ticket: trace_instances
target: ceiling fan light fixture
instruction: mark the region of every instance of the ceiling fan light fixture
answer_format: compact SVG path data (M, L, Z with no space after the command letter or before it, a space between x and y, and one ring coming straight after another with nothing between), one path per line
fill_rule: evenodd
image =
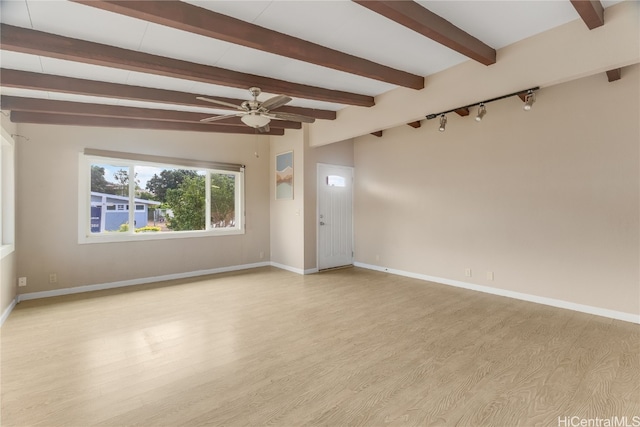
M257 113L250 113L242 116L240 120L248 126L255 128L261 128L269 123L272 120Z

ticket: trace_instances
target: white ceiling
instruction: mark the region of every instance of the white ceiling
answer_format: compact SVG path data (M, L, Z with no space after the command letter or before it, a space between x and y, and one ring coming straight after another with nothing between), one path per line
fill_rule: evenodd
M67 1L0 0L0 19L3 23L198 63L310 85L374 96L395 89L394 85L267 53ZM350 1L192 1L188 3L411 73L426 76L446 69L470 59ZM579 18L569 0L539 1L487 1L481 0L459 1L422 1L420 4L489 45L497 49ZM249 97L247 90L202 83L1 50L0 59L3 68L173 90L203 95L245 99ZM92 97L1 87L2 94L8 95L155 108L179 109L189 111L217 112L211 109ZM288 105L333 110L340 110L345 105L296 98ZM621 0L601 2L607 7ZM259 98L263 100L273 95L265 93Z

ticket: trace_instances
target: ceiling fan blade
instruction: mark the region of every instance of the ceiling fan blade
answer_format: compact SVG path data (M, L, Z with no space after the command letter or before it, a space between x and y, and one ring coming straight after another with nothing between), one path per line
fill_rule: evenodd
M277 95L265 101L261 104L261 109L268 110L275 109L286 104L293 99L289 97L284 95Z
M224 115L214 116L207 118L201 119L200 122L207 123L222 120L230 118L240 116L237 114L233 114L231 115Z
M269 124L265 124L267 125L257 128L257 130L261 133L265 133L270 131L270 127Z
M315 118L294 114L289 113L277 112L271 112L269 113L262 113L263 116L273 119L280 120L294 121L298 122L309 123L315 123Z
M221 105L244 111L244 110L241 106L233 104L227 102L204 97L196 97L196 99L205 101Z

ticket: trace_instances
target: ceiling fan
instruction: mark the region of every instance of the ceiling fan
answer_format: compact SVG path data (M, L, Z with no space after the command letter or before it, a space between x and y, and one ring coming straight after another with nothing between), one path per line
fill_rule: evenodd
M241 121L247 125L256 129L261 132L269 132L269 124L272 119L292 121L308 123L313 123L315 118L289 113L271 111L286 104L293 99L284 95L278 95L268 99L263 102L256 100L261 93L261 89L256 87L252 87L248 90L253 97L253 100L245 101L240 105L205 97L198 97L196 99L230 107L241 111L234 114L215 116L207 118L201 120L201 122L210 122L222 120L233 117L240 117Z

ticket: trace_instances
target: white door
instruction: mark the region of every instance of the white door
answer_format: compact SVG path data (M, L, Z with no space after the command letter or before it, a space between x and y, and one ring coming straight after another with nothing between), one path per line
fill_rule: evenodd
M320 270L353 264L353 221L352 217L353 203L353 168L349 167L323 164L318 164L317 197L318 215L317 219L318 229L318 270Z

